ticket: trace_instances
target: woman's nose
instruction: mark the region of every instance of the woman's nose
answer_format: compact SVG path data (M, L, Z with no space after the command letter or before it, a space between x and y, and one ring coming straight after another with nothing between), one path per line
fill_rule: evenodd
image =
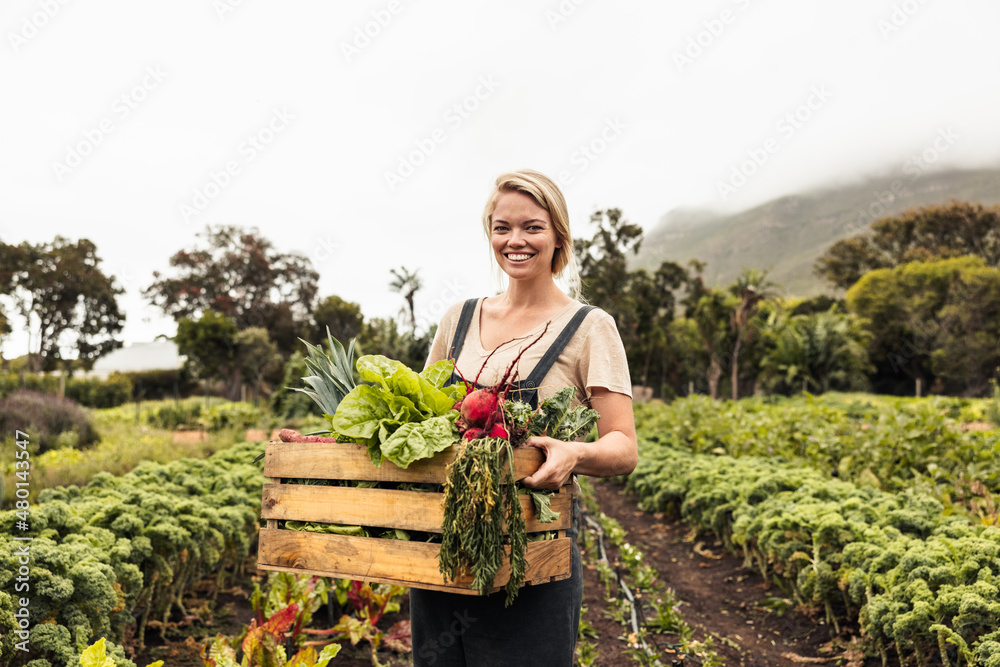
M511 236L509 242L510 245L520 245L524 243L523 233L519 228L514 228L511 232Z

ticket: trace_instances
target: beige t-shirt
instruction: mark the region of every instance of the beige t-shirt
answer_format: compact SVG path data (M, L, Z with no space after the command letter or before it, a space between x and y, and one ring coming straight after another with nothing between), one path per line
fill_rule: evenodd
M577 387L574 405L583 403L589 406L592 387L600 387L632 397L631 384L625 350L613 318L600 308L589 312L542 382L537 394L540 402L566 386ZM482 345L480 335L481 298L476 306L455 368L472 384L489 356L489 363L479 376L479 385L490 386L497 384L505 371L525 346L537 338L544 328L544 324L529 334L500 345L492 356ZM527 350L517 363L517 380L526 381L537 364L582 304L574 300L553 317L544 336ZM448 357L463 306L461 302L452 306L444 315L438 329L427 360L428 365Z

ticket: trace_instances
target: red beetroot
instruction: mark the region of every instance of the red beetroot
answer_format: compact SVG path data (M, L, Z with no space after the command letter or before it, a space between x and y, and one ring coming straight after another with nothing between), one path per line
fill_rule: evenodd
M509 434L506 428L501 424L497 423L492 426L488 434L489 437L496 438L500 438L509 439Z
M465 440L473 440L481 438L484 436L483 430L479 428L469 428L463 433L462 438Z
M468 394L462 402L461 412L463 418L467 424L473 425L485 425L492 415L498 408L498 396L489 390L483 389L479 389Z

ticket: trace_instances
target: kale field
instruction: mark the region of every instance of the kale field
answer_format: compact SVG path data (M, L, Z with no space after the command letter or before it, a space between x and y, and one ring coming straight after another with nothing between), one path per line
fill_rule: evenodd
M1000 665L1000 531L994 499L1000 490L1000 434L992 401L944 398L906 399L857 394L713 401L701 396L635 405L640 442L639 467L627 478L585 481L585 528L579 537L585 565L586 593L577 656L578 665L787 665L814 663L849 665ZM84 484L36 489L31 501L17 507L15 497L0 514L0 663L13 666L79 665L317 665L410 664L413 652L437 649L411 646L403 587L260 572L255 567L263 475L261 442L242 442L174 461L142 461L123 474L96 473ZM7 484L32 479L11 464Z

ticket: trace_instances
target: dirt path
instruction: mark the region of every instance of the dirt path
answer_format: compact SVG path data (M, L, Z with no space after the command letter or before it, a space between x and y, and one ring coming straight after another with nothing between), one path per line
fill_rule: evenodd
M742 559L725 553L721 546L710 541L700 547L703 556L695 552L693 543L684 541L689 531L685 525L638 510L635 496L624 493L623 487L604 480L594 479L592 484L602 512L619 521L628 532L628 541L642 549L663 580L685 603L681 610L685 619L696 631L696 637L715 636L716 651L727 660L724 664L751 667L790 667L803 664L834 664L843 651L830 652L830 631L823 622L792 609L780 615L758 604L770 596L782 597L781 591L773 586L767 587L760 574L742 568ZM600 662L609 666L617 663Z

